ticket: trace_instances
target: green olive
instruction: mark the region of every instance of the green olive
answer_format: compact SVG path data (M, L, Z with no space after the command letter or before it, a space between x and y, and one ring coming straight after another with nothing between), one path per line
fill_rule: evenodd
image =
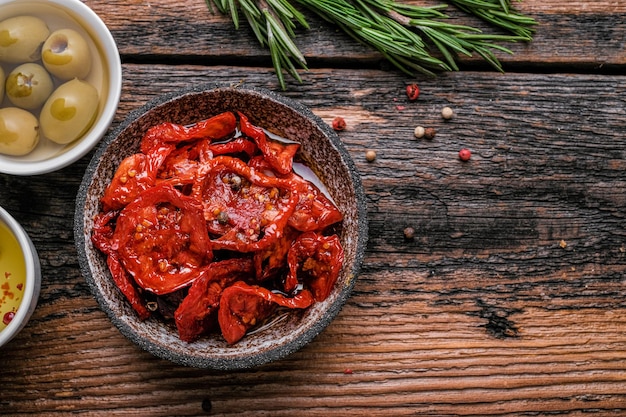
M47 70L53 75L61 79L66 80L74 78L85 78L88 74L91 68L91 55L89 47L85 39L77 32L71 29L61 29L52 33L45 42L42 49L42 61Z
M95 87L82 80L74 79L59 86L51 95L43 106L40 116L40 123L43 135L54 142L61 144L67 144L81 137L93 124L97 115L98 105L98 92Z
M0 153L17 156L25 155L32 151L39 141L39 124L37 118L31 113L25 110L15 107L0 108Z
M10 101L16 106L26 109L35 109L41 106L52 93L54 86L51 77L41 65L33 63L26 63L15 68L8 76L5 83L6 93Z
M42 45L49 35L50 32L45 22L41 19L31 16L16 16L0 22L0 61L11 63L16 63L33 62L39 59Z
M5 80L5 76L4 71L0 65L0 104L2 101L4 96Z

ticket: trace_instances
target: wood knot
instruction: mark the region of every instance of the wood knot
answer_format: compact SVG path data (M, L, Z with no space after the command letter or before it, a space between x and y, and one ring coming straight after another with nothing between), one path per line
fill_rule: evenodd
M490 335L499 339L512 338L519 338L519 330L513 321L508 318L513 314L520 313L521 309L509 309L490 305L481 300L477 300L476 303L481 309L478 316L488 321L484 326Z

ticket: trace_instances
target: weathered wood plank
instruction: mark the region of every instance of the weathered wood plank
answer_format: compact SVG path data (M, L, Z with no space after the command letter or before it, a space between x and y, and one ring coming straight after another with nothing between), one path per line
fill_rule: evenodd
M41 302L28 326L0 355L1 415L203 415L239 415L306 416L500 415L623 415L626 405L626 301L626 234L624 230L626 131L626 77L593 75L494 74L477 72L450 74L434 79L418 79L423 92L418 102L407 102L403 87L414 79L380 70L318 69L309 72L303 84L292 83L284 94L303 102L329 123L336 114L345 117L349 128L340 134L362 174L368 198L370 242L363 269L353 296L336 320L308 346L284 360L254 370L225 373L184 368L153 357L124 338L99 309L80 274L72 239L73 201L89 157L55 174L23 178L0 175L0 203L23 223L38 247L44 272ZM202 82L246 83L278 90L270 68L137 65L124 66L124 92L115 125L130 111L163 92ZM432 141L412 137L417 124L435 127L439 133ZM470 146L475 156L466 164L455 156L461 146ZM443 122L438 111L447 104L457 112L455 118ZM379 158L369 164L363 157L366 149L376 149ZM416 228L416 238L406 241L402 232L407 225Z
M169 0L112 2L99 0L89 0L85 2L96 11L110 28L117 41L122 56L131 63L149 60L165 63L173 63L173 59L212 65L230 64L271 66L268 52L260 46L244 22L237 31L228 17L211 13L203 0ZM626 7L624 2L614 1L557 1L525 0L514 5L540 22L533 42L509 45L514 55L498 54L508 71L527 67L570 71L619 71L619 66L626 64L626 52L623 35L626 30ZM298 29L297 43L312 68L331 66L349 66L362 68L365 63L373 68L383 65L380 55L363 46L309 12L304 11L311 26L310 30ZM487 30L491 30L476 19L465 15L452 8L449 13L455 23L468 24ZM482 63L476 58L462 58L461 62L474 65ZM440 4L437 2L414 2L418 4Z

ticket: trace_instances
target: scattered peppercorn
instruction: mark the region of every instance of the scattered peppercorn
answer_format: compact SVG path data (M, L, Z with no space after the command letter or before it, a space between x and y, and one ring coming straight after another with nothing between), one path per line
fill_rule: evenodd
M418 99L420 91L418 85L416 84L411 84L406 86L406 93L408 98L410 101L414 101Z
M433 128L429 127L424 130L424 136L426 139L433 140L436 135L436 130Z
M343 117L338 116L333 119L332 124L332 128L336 131L341 131L345 130L346 126L346 123Z
M210 399L203 399L202 404L201 402L201 407L203 411L208 413L212 411L212 403Z
M465 148L464 148L459 151L459 159L462 161L466 161L470 160L471 156L471 152L469 149Z
M415 235L415 231L414 228L410 227L406 227L403 232L406 239L412 240L413 239Z
M448 120L452 118L454 114L453 110L449 107L444 107L441 112L442 117L447 120Z
M416 138L420 138L424 137L425 133L425 128L422 126L417 126L414 131L414 135Z
M353 374L353 372L350 368L346 368L343 372L345 374Z
M373 162L376 158L376 152L373 150L367 150L365 156L367 161L369 162Z

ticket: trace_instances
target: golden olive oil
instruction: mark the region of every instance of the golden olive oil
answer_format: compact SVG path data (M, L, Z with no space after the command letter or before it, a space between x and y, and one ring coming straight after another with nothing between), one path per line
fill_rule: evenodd
M10 322L17 311L23 298L25 288L26 274L26 267L22 251L16 238L6 225L0 222L0 331L2 331Z

